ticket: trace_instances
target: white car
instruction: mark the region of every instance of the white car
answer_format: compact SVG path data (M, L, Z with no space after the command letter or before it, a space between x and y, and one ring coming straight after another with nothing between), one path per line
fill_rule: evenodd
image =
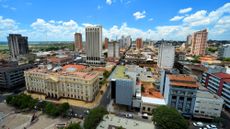
M205 126L209 129L217 128L216 125L207 125Z
M196 128L196 126L201 127L205 125L201 122L193 122L193 124Z

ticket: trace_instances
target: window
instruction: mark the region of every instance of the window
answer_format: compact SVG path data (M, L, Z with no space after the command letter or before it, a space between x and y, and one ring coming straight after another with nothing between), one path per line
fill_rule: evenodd
M145 107L143 107L142 110L145 110Z
M150 111L150 108L148 108L148 111Z

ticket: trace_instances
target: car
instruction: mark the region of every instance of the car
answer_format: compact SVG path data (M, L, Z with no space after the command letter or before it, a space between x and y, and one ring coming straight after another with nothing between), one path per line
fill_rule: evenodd
M193 125L196 127L201 127L205 125L201 122L193 122Z
M202 128L198 128L201 129L209 129L205 127L200 127Z
M148 119L148 114L146 113L145 112L142 116L143 119Z
M85 110L84 113L88 115L90 111L89 110Z
M126 118L133 118L133 115L128 113L128 114L125 115Z
M78 114L76 113L73 115L76 119L78 116Z
M210 124L212 125L207 125L205 126L209 129L217 128L216 125Z

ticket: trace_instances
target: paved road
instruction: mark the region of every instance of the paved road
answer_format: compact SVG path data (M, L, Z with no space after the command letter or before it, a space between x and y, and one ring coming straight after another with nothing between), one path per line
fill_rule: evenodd
M110 87L109 83L107 84L108 86L100 102L100 106L102 106L106 108L108 104L109 104L111 99L110 98Z

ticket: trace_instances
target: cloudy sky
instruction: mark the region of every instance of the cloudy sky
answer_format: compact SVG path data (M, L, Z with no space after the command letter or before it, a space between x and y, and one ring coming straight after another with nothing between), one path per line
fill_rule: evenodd
M84 39L84 27L91 25L103 25L103 36L109 37L110 39L114 39L118 38L122 35L131 35L133 39L139 37L157 40L164 38L165 39L180 40L185 40L187 35L198 30L207 28L209 32L209 39L223 39L230 40L230 4L229 0L0 0L0 41L6 41L6 36L10 33L19 33L23 35L28 36L30 41L73 41L73 35L75 32L79 32L83 33L83 41Z

